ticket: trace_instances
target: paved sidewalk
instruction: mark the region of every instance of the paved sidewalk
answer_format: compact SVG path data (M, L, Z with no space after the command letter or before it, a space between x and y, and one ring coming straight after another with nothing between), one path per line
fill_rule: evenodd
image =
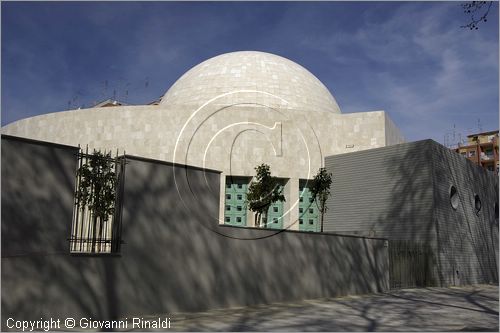
M169 314L171 321L171 330L180 331L377 331L498 331L499 323L499 315L498 286L486 285L478 285L469 287L410 289L394 291L382 294L311 300L289 303L278 303L267 305L216 310L199 313L187 313Z

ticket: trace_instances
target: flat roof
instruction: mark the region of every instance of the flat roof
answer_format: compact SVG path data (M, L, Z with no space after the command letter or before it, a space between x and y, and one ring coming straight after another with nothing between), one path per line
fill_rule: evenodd
M467 137L479 136L480 135L497 134L499 133L499 130L495 130L493 131L481 132L479 133L467 135Z

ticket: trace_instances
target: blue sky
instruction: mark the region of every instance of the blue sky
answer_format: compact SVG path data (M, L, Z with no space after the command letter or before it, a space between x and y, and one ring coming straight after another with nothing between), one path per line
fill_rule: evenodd
M431 138L443 144L445 134L451 135L455 123L457 136L484 130L499 129L498 6L495 2L487 21L476 32L459 28L468 21L458 2L262 2L145 2L40 2L2 2L2 58L1 93L2 125L27 117L93 103L113 96L132 104L147 103L159 97L186 71L203 60L223 53L240 50L258 50L277 54L293 60L311 71L330 89L344 113L385 109L409 141Z

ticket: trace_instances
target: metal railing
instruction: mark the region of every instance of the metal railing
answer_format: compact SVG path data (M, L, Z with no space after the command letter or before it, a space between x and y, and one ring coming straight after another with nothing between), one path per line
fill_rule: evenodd
M70 246L70 253L75 254L98 254L115 253L119 252L121 243L121 202L120 202L125 164L125 157L118 157L118 151L113 159L110 152L103 154L106 161L109 165L109 172L114 181L110 183L115 189L109 189L106 195L103 191L95 190L100 187L93 184L88 187L89 191L88 195L93 198L93 204L83 203L79 194L79 189L81 185L85 180L81 171L84 166L88 168L92 163L92 159L97 158L95 154L89 154L88 145L84 153L81 148L78 153L78 169L76 173L76 178L73 217L72 221L71 234L69 238ZM112 213L105 217L98 217L93 206L99 206L99 200L103 200L104 195L111 196L114 204L111 208ZM89 169L93 172L99 172L99 170Z

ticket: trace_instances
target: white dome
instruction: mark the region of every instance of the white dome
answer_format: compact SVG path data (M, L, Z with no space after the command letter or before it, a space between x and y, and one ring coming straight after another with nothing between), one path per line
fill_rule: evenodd
M268 53L252 51L243 51L224 54L209 59L192 68L176 81L174 85L165 93L160 104L172 106L179 105L197 108L212 100L211 104L226 106L238 104L254 104L277 108L329 111L335 113L340 113L340 109L334 98L320 80L303 67L285 58Z

